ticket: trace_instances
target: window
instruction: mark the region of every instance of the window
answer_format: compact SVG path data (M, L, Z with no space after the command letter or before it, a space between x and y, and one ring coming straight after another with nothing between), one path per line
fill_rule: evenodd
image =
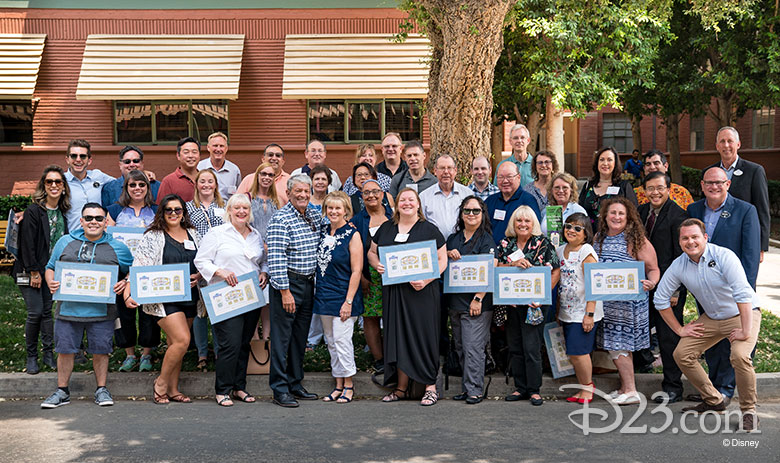
M223 100L163 101L115 102L115 144L141 143L152 144L174 144L183 137L191 136L203 143L207 142L208 135L216 131L221 131L229 135L228 128L228 102Z
M690 151L700 151L704 149L704 139L705 117L701 116L702 117L692 117L690 120Z
M7 101L0 101L0 144L32 144L33 140L33 131L32 124L34 112L32 102L23 100L11 100Z
M753 140L752 147L758 149L773 148L775 109L773 108L765 107L761 109L753 111Z
M603 114L602 135L602 146L609 146L613 147L620 153L630 153L633 149L633 140L631 128L631 121L627 115L620 113Z
M422 117L416 100L397 101L389 100L308 100L308 122L309 138L316 138L325 142L352 143L379 142L386 132L399 132L404 140L422 139Z

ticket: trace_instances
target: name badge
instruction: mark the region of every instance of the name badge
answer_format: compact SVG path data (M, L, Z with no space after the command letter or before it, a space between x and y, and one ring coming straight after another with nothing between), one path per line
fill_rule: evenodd
M743 175L743 171L739 169L736 169L733 173L733 175L739 176Z
M410 184L406 184L405 187L408 188L412 189L416 192L418 192L418 185L415 183L408 183Z
M376 234L377 230L381 227L377 226L375 227L373 227L369 228L369 232L372 237Z
M402 243L407 241L409 237L409 234L405 233L398 233L395 238L394 241L396 242L400 242Z
M223 208L214 208L213 211L215 216L218 217L223 217L225 213L225 209Z
M493 217L495 220L502 221L504 220L506 215L506 211L504 210L498 210L498 209L494 211L494 215Z
M607 188L606 194L612 195L616 195L619 194L620 190L620 188L616 186L611 186Z
M194 242L190 240L185 240L183 243L184 248L187 250L196 250L196 248Z
M525 257L523 252L522 249L518 249L507 257L510 262L514 262Z

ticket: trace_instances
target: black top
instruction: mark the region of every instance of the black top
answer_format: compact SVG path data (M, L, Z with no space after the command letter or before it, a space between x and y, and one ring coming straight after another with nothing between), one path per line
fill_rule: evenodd
M458 250L462 256L480 254L489 254L493 255L496 246L490 233L485 232L481 233L477 232L472 236L470 240L466 241L464 232L462 230L448 237L447 244L447 250ZM448 298L448 305L450 309L458 311L468 311L472 300L476 293L451 293L446 295ZM492 293L487 292L482 302L482 311L493 311L492 302Z
M673 201L671 199L667 199L658 214L651 232L648 237L656 252L658 265L662 276L676 258L682 254L682 251L679 244L679 228L682 222L688 218L688 214ZM652 207L650 203L646 203L639 207L638 211L643 224L646 224Z
M13 272L32 271L43 273L50 257L50 227L46 208L36 203L32 203L26 208L23 219L19 225L18 243L19 255L15 261ZM63 236L67 236L69 232L67 225L67 220L64 220L64 229Z
M165 231L165 245L163 251L163 264L173 264L188 263L190 267L190 274L199 273L194 264L194 259L197 253L194 243L188 231L188 238L193 244L193 249L185 249L184 245L171 237ZM196 304L199 298L199 292L196 288L192 290L192 300L188 302L179 302L178 305L192 305ZM186 283L189 284L189 279Z

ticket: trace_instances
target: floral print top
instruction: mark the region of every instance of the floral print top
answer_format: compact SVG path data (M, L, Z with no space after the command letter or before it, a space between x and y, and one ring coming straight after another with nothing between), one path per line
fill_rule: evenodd
M546 236L542 235L534 235L529 238L523 249L524 257L534 266L550 266L554 269L560 268L560 262L557 254L555 248ZM518 249L516 237L505 237L499 244L495 251L496 257L500 263L509 263L508 257Z

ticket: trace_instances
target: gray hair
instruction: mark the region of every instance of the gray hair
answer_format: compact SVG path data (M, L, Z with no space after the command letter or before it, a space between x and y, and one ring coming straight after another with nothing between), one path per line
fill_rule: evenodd
M740 139L738 131L733 127L729 126L724 126L719 129L716 135L716 142L719 137L721 132L726 131L731 131L734 135L736 139L737 142L740 142Z
M307 175L302 173L300 174L294 175L289 178L287 182L287 190L291 191L293 189L294 185L299 183L303 183L307 185L311 188L312 186L312 182L311 178Z
M457 163L454 158L454 157L448 154L442 154L437 157L435 162L434 165L437 166L440 159L450 159L457 167Z
M252 213L251 202L249 198L246 194L233 194L229 199L226 204L225 209L224 220L232 224L229 211L233 208L237 206L246 206L249 210L248 223L251 224L254 218Z
M510 136L516 131L521 129L524 130L530 135L530 132L527 127L523 124L518 123L513 126L512 127L510 130Z

